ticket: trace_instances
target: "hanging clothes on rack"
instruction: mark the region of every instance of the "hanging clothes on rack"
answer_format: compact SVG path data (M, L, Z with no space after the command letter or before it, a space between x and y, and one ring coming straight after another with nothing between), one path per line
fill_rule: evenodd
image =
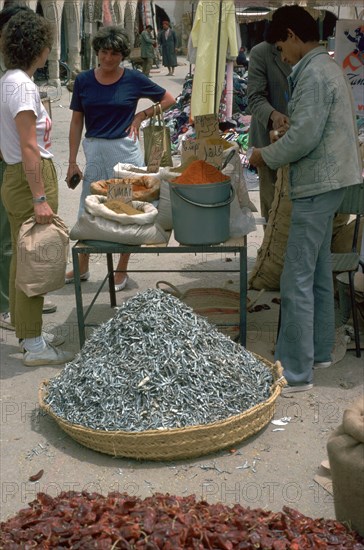
M235 6L234 0L200 0L198 4L191 34L192 43L197 49L196 62L191 101L191 113L192 117L218 112L225 77L226 55L229 47L229 56L233 58L238 56L238 44L237 40Z

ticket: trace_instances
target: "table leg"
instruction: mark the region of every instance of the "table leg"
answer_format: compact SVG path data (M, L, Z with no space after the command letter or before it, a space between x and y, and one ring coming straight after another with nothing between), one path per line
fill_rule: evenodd
M84 345L85 339L85 323L83 311L83 306L81 284L78 253L77 250L74 246L72 249L73 272L74 276L74 285L76 305L77 318L78 324L79 337L80 349Z
M113 259L112 253L107 253L107 261L108 277L109 287L110 303L111 307L115 307L116 305L115 280L114 282L114 278Z
M245 242L245 246L241 248L239 253L240 273L240 342L242 346L246 347L247 331L247 309L246 307L247 301L247 246Z

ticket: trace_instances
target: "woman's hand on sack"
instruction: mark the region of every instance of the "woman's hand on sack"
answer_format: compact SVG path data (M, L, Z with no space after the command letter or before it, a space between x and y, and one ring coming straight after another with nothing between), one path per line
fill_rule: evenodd
M41 224L48 224L52 223L53 219L54 213L52 209L47 202L43 202L41 203L35 203L34 206L34 211L35 219L36 223Z
M257 148L253 148L253 151L250 157L249 158L249 164L251 164L253 166L258 167L265 166L266 164L261 154L261 149Z
M145 120L145 116L143 111L137 114L136 114L129 128L127 129L128 133L128 137L132 138L135 142L139 137L139 132L140 126L143 120Z

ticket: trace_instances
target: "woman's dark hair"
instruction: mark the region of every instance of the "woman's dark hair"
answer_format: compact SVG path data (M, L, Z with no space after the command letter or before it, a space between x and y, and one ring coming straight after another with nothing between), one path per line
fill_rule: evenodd
M15 15L20 11L32 11L31 9L26 6L20 5L11 5L4 8L4 9L0 11L0 35L1 33L3 28L8 21Z
M103 49L121 53L123 59L127 58L130 53L130 41L129 37L127 33L122 27L118 26L104 26L106 27L101 27L94 37L92 41L92 46L96 54Z
M1 48L5 65L9 69L17 69L27 70L42 53L46 47L52 49L53 39L53 29L51 23L41 16L30 10L22 10L11 17L1 33Z
M296 5L288 5L278 9L273 13L272 20L268 28L266 35L266 41L273 44L279 41L286 41L288 37L288 29L290 29L304 42L319 41L319 33L316 21L303 7Z

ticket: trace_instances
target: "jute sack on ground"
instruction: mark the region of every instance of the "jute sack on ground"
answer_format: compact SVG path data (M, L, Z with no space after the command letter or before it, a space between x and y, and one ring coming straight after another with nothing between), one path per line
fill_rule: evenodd
M278 170L274 198L266 227L262 244L258 251L255 264L249 278L249 288L258 290L262 289L271 290L279 290L280 286L280 277L283 269L284 259L287 243L290 224L291 210L291 202L288 196L288 176L289 166L285 166ZM337 214L334 219L333 226L332 247L332 252L339 253L351 251L354 228L354 222L347 223L351 216L344 214ZM364 224L362 219L361 232Z
M351 251L351 245L353 238L355 224L355 220L353 220L348 223L344 222L349 218L349 216L340 214L334 217L333 231L333 235L331 245L331 249L333 253L346 253ZM360 244L364 228L364 218L361 218L359 228L359 234L358 241Z
M217 326L220 331L235 340L239 335L240 317L240 293L222 288L195 288L189 289L183 292L167 281L159 281L155 284L159 289L174 295L194 310L195 313L207 318L210 323Z
M17 258L16 287L21 290L29 297L41 295L62 288L65 283L65 275L68 257L69 241L69 232L67 227L59 216L55 215L51 224L40 224L36 223L34 215L22 224L19 234L17 245Z
M361 396L344 412L342 424L331 434L327 443L327 448L333 483L335 514L339 521L346 522L364 537L364 519L363 506L364 484L364 400Z
M223 288L206 287L200 288L193 288L182 291L170 282L161 280L156 283L157 288L173 295L181 300L188 306L192 308L196 314L206 317L210 323L214 325L224 334L235 340L239 337L240 317L240 293L238 292ZM261 296L263 290L254 298L247 297L246 305L247 309L251 308Z

